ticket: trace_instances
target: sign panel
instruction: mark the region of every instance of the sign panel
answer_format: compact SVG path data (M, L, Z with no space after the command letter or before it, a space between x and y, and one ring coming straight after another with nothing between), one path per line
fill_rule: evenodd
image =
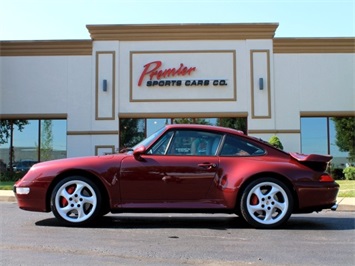
M189 101L236 101L236 56L235 51L166 51L162 52L132 51L130 55L130 102L137 102Z

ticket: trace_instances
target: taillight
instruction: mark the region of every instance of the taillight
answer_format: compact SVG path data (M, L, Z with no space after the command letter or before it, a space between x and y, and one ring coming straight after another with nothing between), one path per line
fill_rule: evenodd
M322 174L319 180L321 182L334 182L334 179L328 174Z

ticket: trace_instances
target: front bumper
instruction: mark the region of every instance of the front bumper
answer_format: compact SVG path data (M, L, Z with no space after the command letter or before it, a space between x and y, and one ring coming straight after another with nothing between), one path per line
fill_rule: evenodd
M13 187L13 191L17 200L17 203L20 209L31 211L48 212L48 207L46 203L47 201L47 195L46 191L48 186L47 183L37 182L33 182L29 183L27 182L23 182L22 183L20 179Z

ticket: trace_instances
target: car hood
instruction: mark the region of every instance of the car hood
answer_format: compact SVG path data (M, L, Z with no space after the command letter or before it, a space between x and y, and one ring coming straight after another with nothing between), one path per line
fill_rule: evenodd
M57 172L58 171L69 169L94 169L98 171L112 167L119 167L123 158L132 155L122 154L116 154L112 155L99 156L79 157L54 160L43 162L38 163L32 166L32 170L37 170L44 169L48 171L53 170Z

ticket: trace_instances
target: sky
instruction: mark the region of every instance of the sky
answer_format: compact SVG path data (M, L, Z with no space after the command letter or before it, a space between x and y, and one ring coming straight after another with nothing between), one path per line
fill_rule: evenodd
M280 23L274 37L355 37L355 0L0 0L0 40L74 40L91 39L86 25L115 24L161 24L238 23Z

